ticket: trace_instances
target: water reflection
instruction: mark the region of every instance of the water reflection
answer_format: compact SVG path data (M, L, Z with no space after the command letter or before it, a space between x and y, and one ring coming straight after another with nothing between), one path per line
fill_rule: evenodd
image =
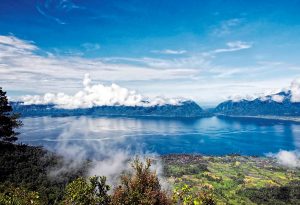
M287 150L300 150L300 126L299 124L270 120L248 119L237 120L233 119L212 117L195 120L148 119L138 118L112 118L68 117L58 118L43 117L39 118L23 118L24 127L21 130L20 141L35 145L41 145L52 150L57 151L73 152L73 150L81 150L72 154L78 155L84 152L84 154L95 158L104 157L109 154L108 150L117 150L125 153L148 152L161 154L174 153L197 153L215 155L219 155L235 153L246 155L263 155L270 152L277 153L280 149Z

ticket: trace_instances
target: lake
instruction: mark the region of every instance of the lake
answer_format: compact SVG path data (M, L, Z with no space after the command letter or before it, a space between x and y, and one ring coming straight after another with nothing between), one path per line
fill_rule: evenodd
M300 124L273 120L251 119L235 119L214 117L198 119L187 119L183 120L163 119L131 118L116 118L102 117L98 118L84 117L60 117L56 118L46 117L39 117L35 118L22 118L24 125L20 130L21 134L19 138L21 142L33 145L41 145L53 151L58 151L62 153L71 153L74 155L79 155L83 153L88 156L100 156L106 153L112 153L122 150L127 153L153 153L158 154L181 153L195 153L209 155L237 154L262 156L268 153L275 153L281 150L300 150Z

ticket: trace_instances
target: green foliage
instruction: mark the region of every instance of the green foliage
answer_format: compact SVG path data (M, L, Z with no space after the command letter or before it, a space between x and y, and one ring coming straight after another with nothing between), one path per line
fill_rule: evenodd
M163 157L166 172L169 181L177 187L181 187L185 184L191 185L193 194L198 192L203 193L203 187L209 188L213 194L214 201L218 204L234 204L238 205L243 204L300 204L300 170L284 167L280 165L273 158L238 156L233 156L211 157L205 156L199 157L191 155L172 155ZM196 167L197 163L207 167L206 171L199 169L197 175L191 172L189 167ZM177 189L181 195L186 193Z
M238 194L244 195L250 198L254 203L259 204L267 204L271 205L276 204L283 204L281 205L288 204L300 204L300 181L293 181L282 187L274 186L275 187L254 188L249 188L242 191Z
M190 186L186 184L185 184L181 186L176 186L174 192L173 196L173 200L174 204L193 205L215 205L216 203L213 198L213 195L211 191L207 190L196 191Z
M3 91L1 87L0 88L0 140L2 140L8 142L12 142L17 140L17 139L16 135L20 134L18 133L13 129L20 127L22 125L21 121L18 120L19 116L19 115L12 113L12 108L10 104L9 106L8 100L6 96L6 92Z
M95 177L90 177L88 181L81 177L75 180L68 185L66 189L66 193L63 200L62 204L67 205L106 205L110 203L110 197L108 194L108 190L109 192L110 188L106 183L106 179L105 177L101 177L93 176Z
M39 194L36 192L32 192L27 190L23 188L8 188L4 193L0 193L0 205L40 205L42 204L40 200Z
M180 177L184 175L190 175L197 174L204 171L207 171L207 166L202 164L191 164L189 165L184 166L182 165L172 165L167 169L165 174L167 175L171 175L175 177Z
M164 163L169 166L164 166L164 174L167 176L180 177L184 175L192 175L207 171L208 171L207 166L208 166L207 162L202 156L196 155L178 155L172 154L174 155L167 155L163 157Z
M168 205L172 203L170 199L165 192L161 190L161 187L156 173L151 171L150 168L151 164L151 160L147 159L145 164L141 163L139 159L135 159L132 164L133 173L126 173L121 176L121 183L114 191L112 198L112 204L115 205Z
M58 169L63 166L63 159L55 154L51 153L40 147L36 147L24 145L19 145L1 142L0 143L0 193L5 193L8 186L9 187L23 187L30 191L35 191L40 193L40 197L44 204L57 204L62 199L65 187L71 181L81 176L84 176L88 165L84 164L80 169L71 169L66 171L55 177L50 177L49 174L53 169Z

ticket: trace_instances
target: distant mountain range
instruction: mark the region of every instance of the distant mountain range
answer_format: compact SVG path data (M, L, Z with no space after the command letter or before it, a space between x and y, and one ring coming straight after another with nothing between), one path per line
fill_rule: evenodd
M22 117L45 116L53 116L57 117L66 116L113 116L136 117L155 117L178 118L193 118L206 117L214 115L237 116L267 116L290 117L300 117L300 102L294 102L292 99L292 95L291 91L286 91L275 94L257 98L253 100L248 100L244 99L238 101L230 100L220 103L215 109L204 110L197 104L193 101L188 100L180 102L179 104L170 104L147 106L127 106L123 105L107 106L97 106L90 108L84 108L68 109L60 108L53 104L36 104L26 105L21 102L12 102L11 104L13 107L14 111L20 113Z
M43 104L38 105L34 104L30 105L25 105L21 102L12 102L11 104L15 112L20 113L22 117L45 116L53 116L57 117L66 116L114 116L137 117L155 117L178 118L191 118L206 117L211 115L202 109L199 105L192 101L184 101L177 105L165 104L166 105L143 106L126 106L122 105L116 106L98 106L90 108L65 109L56 107L54 104Z
M300 116L300 102L294 102L292 99L292 94L290 90L285 92L281 92L273 95L269 95L264 97L257 98L253 100L246 100L234 101L232 100L226 101L220 104L214 109L214 113L219 114L230 116L280 116L293 117Z

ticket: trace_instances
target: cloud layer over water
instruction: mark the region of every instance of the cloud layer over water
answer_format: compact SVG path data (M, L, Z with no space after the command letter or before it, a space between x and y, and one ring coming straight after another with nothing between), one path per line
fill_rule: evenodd
M71 117L63 118L47 118L26 119L25 124L39 124L39 130L43 124L47 126L47 131L45 136L41 140L48 143L44 144L46 148L53 151L63 157L63 164L48 171L50 177L62 177L65 172L84 167L89 159L89 166L86 174L89 176L106 176L110 184L114 184L122 172L130 170L130 161L138 155L142 160L147 157L155 158L152 168L156 171L162 182L164 182L162 175L162 166L156 153L145 150L145 145L141 142L139 138L134 135L130 135L131 131L137 129L144 130L149 129L149 124L140 120L132 119L117 119L111 120L104 118ZM154 125L153 130L158 130L157 127L161 123L151 120L150 127ZM56 132L51 133L52 130Z

